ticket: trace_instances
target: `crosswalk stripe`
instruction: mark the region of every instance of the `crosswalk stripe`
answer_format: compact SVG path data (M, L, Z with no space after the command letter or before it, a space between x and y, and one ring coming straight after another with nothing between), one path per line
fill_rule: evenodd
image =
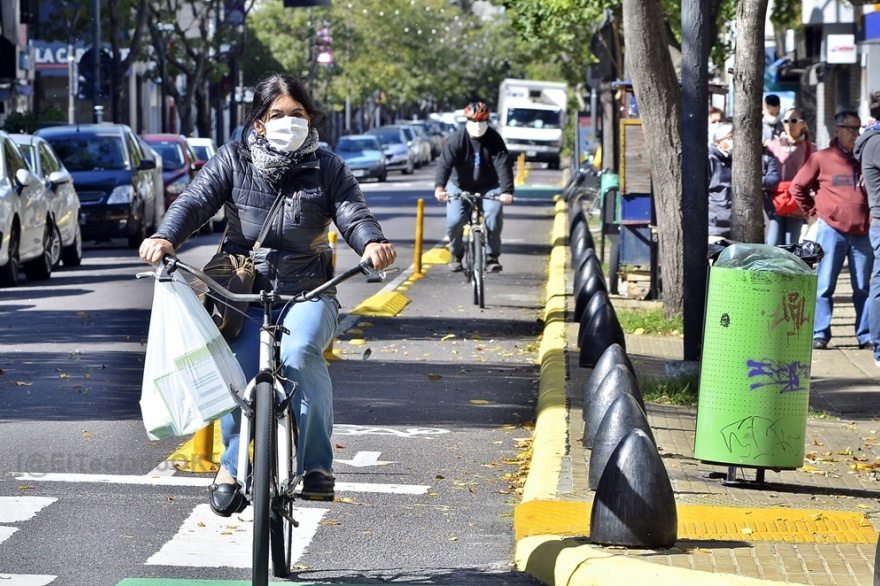
M253 517L251 508L229 518L221 518L211 512L209 504L197 505L181 526L177 534L156 553L147 560L146 565L156 565L198 567L219 567L250 568L252 564ZM292 560L298 560L316 533L319 524L327 509L308 508L294 510L294 518L301 524L293 530Z
M53 582L58 576L46 575L5 574L0 573L0 582L4 586L45 586Z
M12 527L0 526L0 543L2 543L8 539L17 531L17 527Z
M56 498L48 497L35 497L0 497L0 524L4 524L15 523L28 520L41 510L56 501Z

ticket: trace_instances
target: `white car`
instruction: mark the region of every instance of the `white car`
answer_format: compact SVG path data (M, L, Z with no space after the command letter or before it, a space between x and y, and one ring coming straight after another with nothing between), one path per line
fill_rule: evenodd
M192 137L185 138L198 157L195 164L198 170L217 152L217 148L212 138ZM204 229L205 233L214 230L218 231L225 229L226 219L225 207L223 207L213 216L209 224Z
M53 269L52 242L55 229L50 220L49 208L43 183L30 169L20 149L7 133L0 131L0 287L15 286L19 281L19 271L22 267L28 280L44 280L49 278Z
M66 267L79 266L82 261L82 240L80 218L80 202L71 176L50 145L42 138L26 134L14 134L9 135L18 145L36 176L42 180L45 186L49 209L49 217L54 229L51 249L54 268L63 262Z

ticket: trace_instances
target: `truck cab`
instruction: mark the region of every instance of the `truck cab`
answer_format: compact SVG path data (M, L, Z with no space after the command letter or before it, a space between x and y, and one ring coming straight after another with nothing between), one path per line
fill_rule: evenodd
M513 159L524 153L527 161L546 162L551 169L560 169L560 157L564 142L564 134L567 123L567 84L558 82L547 82L531 80L506 79L501 84L498 109L498 129Z

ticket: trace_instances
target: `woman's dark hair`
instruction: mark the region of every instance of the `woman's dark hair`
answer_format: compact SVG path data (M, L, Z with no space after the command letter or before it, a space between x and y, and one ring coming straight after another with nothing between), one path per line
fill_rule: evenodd
M243 122L243 129L246 131L251 128L256 120L261 119L271 106L279 97L288 96L301 103L311 118L312 126L317 127L324 123L325 119L324 113L318 110L301 80L293 75L281 73L271 74L259 81L255 87L251 106L247 113ZM242 132L242 139L246 136L247 132Z

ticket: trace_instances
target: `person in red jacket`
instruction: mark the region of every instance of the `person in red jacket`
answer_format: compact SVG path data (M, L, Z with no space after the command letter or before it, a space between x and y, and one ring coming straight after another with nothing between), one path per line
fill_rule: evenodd
M866 194L862 186L860 163L853 157L853 151L861 126L858 114L852 111L842 111L834 117L834 137L829 147L815 152L807 161L792 181L789 191L807 215L818 217L816 239L824 251L824 257L817 265L818 284L813 337L813 349L825 349L831 337L831 321L836 283L844 262L848 261L853 293L852 300L856 312L855 333L859 348L872 348L867 301L874 256L869 236L870 216Z

